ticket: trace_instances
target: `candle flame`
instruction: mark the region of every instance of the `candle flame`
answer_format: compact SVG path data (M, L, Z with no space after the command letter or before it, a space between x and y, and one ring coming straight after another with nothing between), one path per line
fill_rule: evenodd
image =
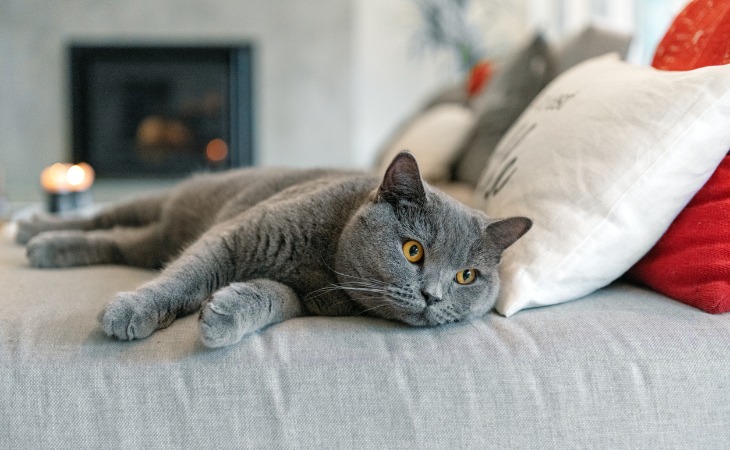
M75 187L80 185L84 182L85 176L84 170L77 165L73 166L69 167L66 173L66 178L69 184L70 185Z
M40 178L41 186L48 192L57 193L70 192L68 191L79 192L84 191L92 186L94 179L94 172L90 165L83 163L75 165L64 163L56 163L51 166L44 169L41 174Z

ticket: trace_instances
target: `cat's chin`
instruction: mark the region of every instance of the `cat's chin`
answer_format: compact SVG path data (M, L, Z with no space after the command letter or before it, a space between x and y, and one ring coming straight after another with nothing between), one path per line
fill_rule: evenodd
M412 326L423 327L427 327L443 325L445 324L458 322L460 319L456 318L434 309L430 308L425 308L419 313L407 313L399 316L397 319L398 320Z
M389 287L388 295L373 301L373 297L361 297L357 291L353 292L352 300L364 311L361 312L367 315L400 322L411 326L422 327L436 326L459 322L466 318L463 313L457 311L455 307L448 302L438 302L437 304L427 305L426 301L417 299L412 290L394 287Z

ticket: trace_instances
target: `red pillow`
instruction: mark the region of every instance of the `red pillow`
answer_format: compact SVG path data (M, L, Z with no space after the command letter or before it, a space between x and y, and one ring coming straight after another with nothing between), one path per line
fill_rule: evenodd
M629 277L673 298L711 313L721 313L730 311L730 155L725 157L713 175L679 215L652 250L639 261L629 272ZM718 65L730 63L730 0L695 0L688 4L675 20L658 47L652 65L657 68L668 70L688 70L709 65Z
M631 270L629 274L630 278L639 281L668 296L711 313L730 312L730 155L725 157L719 167L705 185L677 217L660 240Z
M677 16L657 48L653 59L652 66L659 69L668 70L688 70L711 65L721 65L730 63L730 0L694 0L688 4L682 12Z

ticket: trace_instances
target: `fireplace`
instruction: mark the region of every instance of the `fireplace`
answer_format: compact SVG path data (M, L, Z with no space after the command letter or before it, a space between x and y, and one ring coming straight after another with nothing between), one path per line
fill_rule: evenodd
M253 164L252 49L251 45L217 46L128 45L96 45L74 44L70 46L72 143L74 162L88 162L95 170L98 178L179 177L194 172L219 170Z

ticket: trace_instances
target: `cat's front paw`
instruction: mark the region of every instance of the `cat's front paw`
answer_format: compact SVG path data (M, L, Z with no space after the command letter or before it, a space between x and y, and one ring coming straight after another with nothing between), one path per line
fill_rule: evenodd
M238 283L235 287L229 286L217 291L208 302L203 305L199 319L199 325L202 341L207 347L216 348L231 345L239 341L244 335L257 330L255 318L256 314L253 310L258 303L259 292L256 288L246 283Z
M142 339L150 335L157 329L166 325L160 323L158 312L155 307L153 299L141 292L123 292L116 295L113 300L109 302L102 317L102 324L104 332L109 336L124 340Z

